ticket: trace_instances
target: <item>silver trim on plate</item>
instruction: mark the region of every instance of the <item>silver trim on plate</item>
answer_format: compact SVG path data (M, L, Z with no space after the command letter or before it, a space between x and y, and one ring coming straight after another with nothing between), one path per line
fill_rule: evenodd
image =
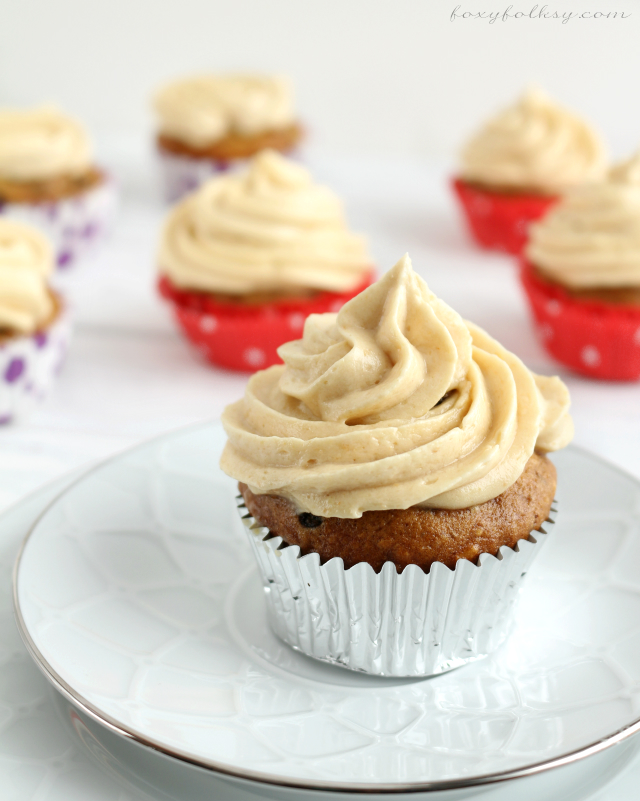
M46 660L33 641L26 627L18 599L18 576L20 563L27 543L38 523L60 499L88 476L126 455L173 437L180 433L213 425L198 423L158 437L128 449L105 460L88 470L70 484L48 504L34 522L21 544L13 570L13 603L18 630L30 655L42 673L63 696L91 718L116 733L139 744L191 765L226 776L273 786L304 790L320 790L324 792L363 794L398 794L434 792L484 786L532 776L572 764L601 752L627 739L640 731L640 717L610 735L584 747L552 759L501 772L444 781L371 784L354 784L324 781L305 781L275 776L258 771L235 769L216 761L200 758L178 749L173 749L128 727L101 711L66 683ZM583 448L571 444L568 449L575 450L638 483L636 477Z

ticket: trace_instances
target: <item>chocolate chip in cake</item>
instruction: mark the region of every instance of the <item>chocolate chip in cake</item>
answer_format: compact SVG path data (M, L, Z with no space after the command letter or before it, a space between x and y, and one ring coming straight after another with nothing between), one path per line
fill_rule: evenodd
M301 513L298 517L299 521L301 525L307 528L315 528L319 526L323 523L323 518L309 513Z

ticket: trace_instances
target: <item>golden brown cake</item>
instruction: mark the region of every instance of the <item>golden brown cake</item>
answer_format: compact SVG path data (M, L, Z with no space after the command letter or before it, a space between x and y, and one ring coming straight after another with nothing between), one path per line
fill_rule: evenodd
M481 552L496 555L501 546L514 547L519 540L528 538L531 532L540 528L549 515L556 488L556 469L546 457L535 454L528 461L522 474L512 486L495 498L467 509L446 510L411 508L404 510L370 511L355 519L323 518L305 512L298 514L291 502L271 495L254 495L245 484L238 485L247 508L256 520L290 545L299 545L303 554L318 552L323 563L334 557L342 558L347 569L360 562L368 562L377 573L388 560L401 572L409 564L419 565L427 574L434 562L441 562L452 570L459 558L475 562Z
M238 480L247 508L259 523L305 553L318 552L322 562L341 556L347 568L365 561L377 571L389 560L401 571L410 563L428 571L436 560L452 569L459 558L475 561L482 552L495 555L503 544L511 547L540 527L549 514L556 486L555 469L544 453L564 446L572 436L568 391L559 379L533 375L516 357L436 298L412 269L406 256L383 279L348 303L337 315L314 316L307 321L303 339L279 348L285 364L257 374L250 380L244 399L226 409L222 419L230 439L220 462L225 471Z

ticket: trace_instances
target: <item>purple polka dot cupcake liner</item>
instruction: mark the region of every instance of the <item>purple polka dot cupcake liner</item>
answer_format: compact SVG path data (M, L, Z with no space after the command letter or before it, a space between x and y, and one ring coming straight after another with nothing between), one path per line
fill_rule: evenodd
M164 200L168 203L173 203L179 200L184 196L196 190L209 179L219 174L241 170L247 167L252 158L241 158L229 160L223 160L203 158L194 158L172 153L157 149L162 193ZM299 153L296 149L285 154L287 157L299 160Z
M173 203L197 189L208 180L216 175L240 168L248 163L248 159L237 159L230 161L202 158L193 158L158 150L158 157L162 196L167 203Z
M45 330L29 336L14 336L0 343L0 424L18 422L26 418L47 395L65 358L71 333L71 322L69 313L64 307L54 322Z
M0 214L33 226L45 234L53 246L58 270L63 271L75 264L95 246L112 227L117 203L117 195L114 181L108 176L102 183L81 194L54 202L32 203L8 203L0 204Z

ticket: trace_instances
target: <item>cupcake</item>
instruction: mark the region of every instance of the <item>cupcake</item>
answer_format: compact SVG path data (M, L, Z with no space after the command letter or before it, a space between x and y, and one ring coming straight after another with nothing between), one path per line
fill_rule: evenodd
M517 357L435 297L405 256L378 282L347 303L338 314L311 315L306 321L303 338L279 348L284 364L256 373L249 381L244 398L228 407L222 417L228 440L220 462L223 470L239 482L241 509L262 576L270 622L276 634L293 647L313 657L357 670L384 675L428 675L443 672L492 652L505 639L518 586L546 536L542 526L549 517L556 487L556 470L545 454L566 445L572 436L568 391L559 379L533 375Z
M248 159L266 148L288 153L295 149L302 136L302 130L295 117L292 91L289 81L283 77L259 75L203 75L180 80L161 89L154 98L154 107L159 123L157 142L163 175L165 195L169 203L194 190L216 173L245 164Z
M474 240L483 247L519 254L525 244L530 223L542 217L564 192L576 186L601 179L605 176L607 167L605 150L597 134L580 118L552 101L538 89L529 89L518 102L500 113L475 135L463 150L460 175L452 182Z
M613 168L608 180L578 189L569 194L542 220L532 227L522 266L521 276L542 341L548 352L560 362L578 372L591 377L613 380L636 380L640 378L640 153L630 160Z
M25 416L47 393L65 354L70 332L68 315L61 297L47 286L47 278L53 270L53 254L50 245L39 231L19 222L0 218L0 423L6 423Z
M108 227L114 212L115 198L113 183L94 163L90 141L82 126L53 107L44 106L29 110L0 109L0 215L21 220L41 230L53 245L57 267L64 268L73 263Z
M347 230L340 201L328 188L315 184L306 169L272 151L262 151L244 172L216 177L177 204L169 214L163 228L159 252L160 292L172 305L177 321L187 336L212 363L235 370L253 370L279 362L276 348L300 333L307 314L337 310L372 281L372 267L363 239Z

